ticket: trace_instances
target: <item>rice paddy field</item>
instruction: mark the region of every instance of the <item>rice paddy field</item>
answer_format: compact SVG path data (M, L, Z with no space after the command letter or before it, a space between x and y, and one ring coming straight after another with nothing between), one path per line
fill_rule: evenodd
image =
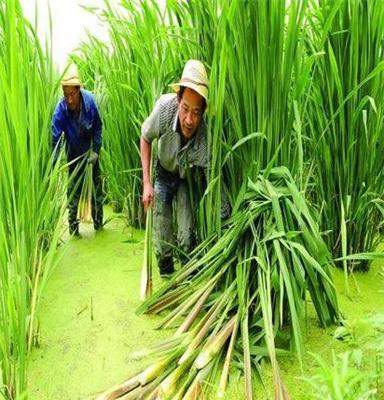
M125 231L121 219L116 218L106 226L104 231L95 235L91 226L81 226L82 239L71 239L63 251L63 256L43 295L41 309L39 346L33 350L28 370L29 399L93 399L97 393L123 380L148 364L149 359L139 360L131 356L134 352L165 339L171 332L154 329L160 320L156 315L144 318L136 316L134 311L140 304L139 292L144 236L142 231L135 230ZM320 329L314 311L309 309L304 331L305 348L308 352L304 358L304 367L302 371L295 357L287 356L281 358L281 371L293 399L304 399L314 398L314 393L306 380L321 372L318 364L310 352L320 355L329 365L329 375L332 371L333 352L337 356L365 344L367 336L374 338L375 331L372 326L363 322L367 316L384 309L383 282L378 279L380 263L375 262L368 273L356 273L359 293L354 285L352 300L346 296L342 271L336 271L335 283L340 295L340 306L351 324L351 332L358 343L335 339L336 327ZM226 399L244 399L243 376L234 370L231 375ZM254 379L255 398L273 398L270 389L266 393L258 379ZM267 361L263 366L265 380L271 389L271 367ZM375 368L374 358L365 360L364 374L370 374ZM96 257L91 261L86 254L91 251ZM161 284L157 274L155 274L155 285Z
M50 39L43 46L32 24L24 18L19 0L0 0L0 397L6 400L37 399L316 399L384 399L384 263L383 248L384 192L384 2L380 0L289 0L251 1L238 0L164 1L145 0L104 2L103 8L89 8L109 30L109 43L89 32L69 60L77 65L85 88L93 92L103 121L103 144L100 156L105 196L105 227L96 233L90 225L80 224L81 239L67 235L67 164L64 148L54 163L51 140L51 120L54 107L62 95L60 84L63 71L58 71L51 54ZM151 213L145 215L141 204L142 180L139 143L142 124L157 100L179 77L188 58L202 60L209 74L209 101L206 115L210 161L206 185L190 181L199 244L169 281L159 278L153 255ZM231 215L223 220L220 215L222 192L231 204Z

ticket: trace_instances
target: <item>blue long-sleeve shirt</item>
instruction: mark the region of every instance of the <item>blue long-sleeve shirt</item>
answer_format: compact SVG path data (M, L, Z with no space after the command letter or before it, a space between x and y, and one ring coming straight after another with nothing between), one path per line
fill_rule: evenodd
M96 104L92 94L88 91L81 89L81 98L82 104L80 114L77 118L68 108L64 98L59 101L54 112L52 120L52 141L53 149L56 148L55 159L57 158L62 144L60 139L63 132L65 137L67 157L69 161L82 155L89 150L92 144L93 150L99 154L102 142L102 124Z

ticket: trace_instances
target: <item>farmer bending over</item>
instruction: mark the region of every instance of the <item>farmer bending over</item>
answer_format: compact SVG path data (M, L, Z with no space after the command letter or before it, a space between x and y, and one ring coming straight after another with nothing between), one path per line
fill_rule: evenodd
M94 187L92 203L92 216L95 231L103 227L103 210L102 205L103 199L99 160L99 154L102 142L102 124L95 101L91 93L83 89L76 68L72 67L68 71L61 83L64 96L57 104L52 120L52 141L56 162L63 141L65 139L67 160L69 164L69 171L70 183L68 187L69 208L68 217L70 234L79 236L79 222L77 218L77 210L81 192L83 178L86 164L90 162L93 166L93 183Z
M160 275L164 277L174 272L172 249L173 238L172 213L173 202L176 202L177 235L178 245L182 253L187 254L192 250L195 244L195 230L190 190L186 177L192 173L192 179L197 177L193 175L199 167L208 170L208 150L206 126L203 116L207 106L208 92L208 79L204 65L198 60L189 60L185 65L180 83L171 85L177 93L163 95L158 99L152 112L143 124L140 141L143 176L143 203L145 212L154 201L154 237L155 249ZM158 145L155 182L153 188L150 177L151 144L157 137ZM223 205L221 212L224 219L229 213L229 204L222 201ZM182 263L187 261L181 257Z

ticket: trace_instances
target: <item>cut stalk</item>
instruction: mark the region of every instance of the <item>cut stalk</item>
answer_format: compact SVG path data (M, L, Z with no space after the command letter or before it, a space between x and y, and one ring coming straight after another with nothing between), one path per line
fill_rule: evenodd
M93 185L93 165L88 162L85 168L85 173L83 179L81 192L79 201L78 206L77 218L82 222L86 222L87 223L92 221L92 201L94 188Z
M144 386L151 382L162 375L163 375L167 368L180 354L180 350L175 350L170 356L164 357L147 368L140 374L139 378L140 386Z
M211 293L216 283L224 271L223 271L209 281L205 287L204 286L203 292L199 300L195 305L188 316L176 331L176 336L188 330L191 325L201 310L206 301L208 297Z
M194 363L194 366L199 370L203 368L218 354L229 337L232 333L235 325L236 317L233 317L221 330L212 341L207 344L199 354Z
M210 363L198 372L194 380L188 389L183 398L183 400L201 400L205 399L205 396L203 390L203 383L206 378L211 370L214 363Z
M141 280L141 286L140 299L145 300L152 295L152 289L153 285L152 278L152 217L153 213L151 205L147 211L146 220L145 242L144 245L144 256L142 269Z
M236 315L230 342L227 352L222 372L219 385L217 392L217 396L219 399L223 399L225 394L227 382L228 381L230 361L231 361L234 347L236 339L237 339L237 333L239 324L238 323L239 314Z
M135 376L130 378L122 383L117 385L105 392L101 394L96 397L96 400L114 400L138 387L140 384L139 380L141 375L142 374L139 374Z
M220 299L211 309L211 313L205 322L203 326L199 327L199 329L195 337L190 344L187 349L178 362L179 365L186 361L194 352L208 333L217 317L220 311L223 309L231 294L231 289L235 286L232 284L227 290L227 292L222 295Z
M252 383L251 360L249 342L248 311L245 315L243 318L242 323L242 333L243 349L244 363L245 385L245 395L247 400L253 400Z
M182 364L177 366L177 368L162 381L159 387L158 399L164 399L164 400L172 398L177 388L178 381L186 371L191 365L193 361L194 355L190 355L192 356Z

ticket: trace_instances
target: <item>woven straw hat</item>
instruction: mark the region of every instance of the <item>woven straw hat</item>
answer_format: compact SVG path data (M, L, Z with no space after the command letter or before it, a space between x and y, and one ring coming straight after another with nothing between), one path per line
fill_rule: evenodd
M61 82L62 87L63 86L82 86L82 84L79 78L79 76L77 68L75 65L71 65L66 72Z
M181 80L178 82L170 85L177 93L181 86L190 88L199 94L208 102L208 79L206 71L204 66L202 62L197 60L188 60L185 65L182 75Z

